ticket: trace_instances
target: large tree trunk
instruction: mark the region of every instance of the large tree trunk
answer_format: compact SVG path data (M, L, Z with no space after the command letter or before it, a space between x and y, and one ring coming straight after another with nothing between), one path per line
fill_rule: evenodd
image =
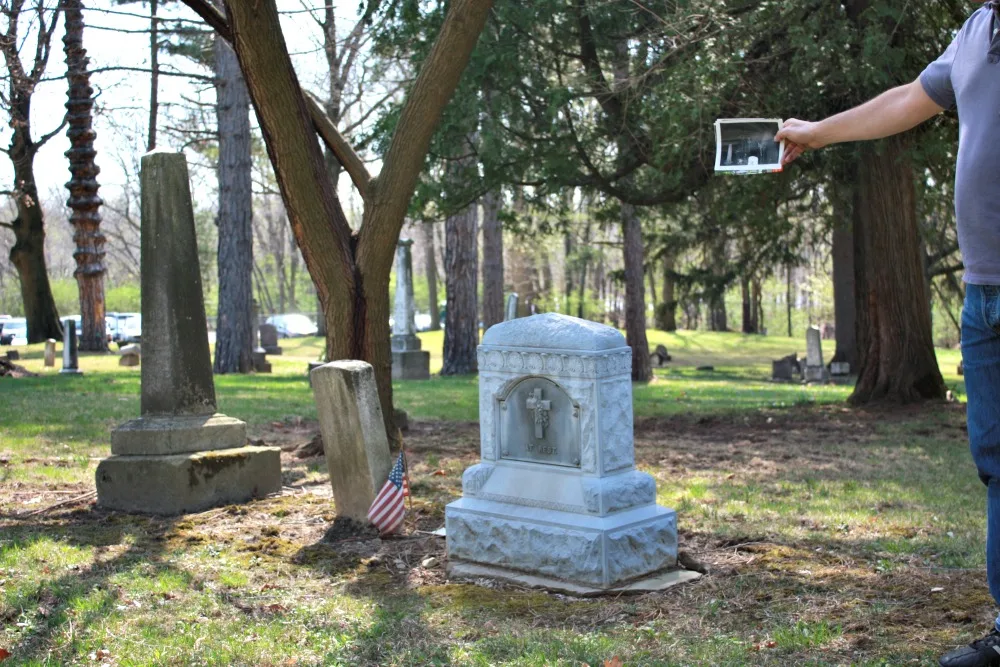
M856 325L857 323L856 310L854 251L854 239L850 201L854 197L838 196L834 199L834 224L832 236L832 253L836 351L830 362L844 362L849 363L852 373L858 370L858 359Z
M310 108L297 81L281 30L275 1L244 2L226 0L229 26L197 0L184 0L218 30L231 38L258 117L294 235L317 291L327 325L326 359L361 359L373 364L387 433L398 443L398 431L393 422L389 320L389 279L396 246L407 208L434 132L480 34L492 4L489 0L452 0L439 33L407 95L378 179L370 179L349 150L342 157L365 201L361 229L353 236L326 170ZM334 141L324 131L324 142Z
M77 279L81 314L80 350L102 352L108 351L103 277L105 273L104 256L105 237L100 230L101 218L99 208L103 202L97 193L99 188L96 176L101 172L95 161L94 141L96 134L92 127L93 90L89 83L88 59L83 44L84 21L82 12L83 6L81 0L64 0L64 10L66 33L63 39L69 85L67 108L69 128L67 132L71 145L66 154L69 159L71 179L66 185L70 195L67 203L71 210L70 221L74 228L76 270L74 274Z
M249 113L249 95L240 72L238 60L231 47L222 38L216 38L214 46L219 150L218 165L219 200L218 219L218 265L219 287L214 368L216 373L246 373L251 370L254 335L252 287L253 252L251 169L251 139Z
M755 311L751 291L751 281L749 277L741 278L742 332L746 334L757 333L755 321Z
M45 233L43 217L33 173L33 164L35 149L27 135L28 129L15 128L9 152L14 169L14 178L19 187L16 197L17 217L12 223L16 241L9 253L9 258L18 271L27 326L29 343L42 342L49 338L62 339L62 330L48 279L44 248Z
M930 312L920 253L914 189L914 175L906 153L905 137L894 137L879 143L862 145L854 222L855 270L858 328L859 379L850 400L854 404L865 404L876 401L910 402L915 400L944 398L946 389L938 367L932 341Z
M492 191L483 196L483 218L482 222L483 264L482 272L483 276L483 331L504 320L504 265L502 227L499 215L501 204L501 198L498 192Z
M474 203L463 211L449 217L446 222L445 265L446 295L446 318L442 369L440 375L464 375L478 372L477 356L478 334L478 306L477 291L478 284L477 232L478 212L477 207Z
M632 380L638 382L648 382L652 376L649 354L649 347L646 332L646 314L644 294L644 253L641 223L633 205L621 203L621 219L624 246L623 250L625 279L625 324L627 344L632 348Z
M662 298L660 309L661 313L658 324L658 328L664 331L671 332L676 331L677 327L676 320L677 299L675 295L676 282L674 274L675 264L675 259L672 254L668 253L663 256L663 275Z
M425 273L428 284L428 304L430 319L430 331L437 331L441 330L441 322L438 292L438 276L436 250L433 224L425 223L420 225L425 251Z

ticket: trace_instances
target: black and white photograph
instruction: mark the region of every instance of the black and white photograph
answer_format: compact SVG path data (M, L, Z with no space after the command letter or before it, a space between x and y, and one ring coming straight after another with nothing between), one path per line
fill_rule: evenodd
M782 120L776 119L750 118L752 119L721 119L716 121L716 158L715 171L723 171L753 173L775 171L780 171L783 148L783 144L773 140L782 125Z

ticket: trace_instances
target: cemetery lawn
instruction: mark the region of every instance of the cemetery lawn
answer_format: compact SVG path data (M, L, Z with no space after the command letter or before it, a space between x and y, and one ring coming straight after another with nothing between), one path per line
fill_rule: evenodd
M635 387L637 465L656 477L660 503L678 510L682 551L710 569L702 580L653 595L578 599L503 586L483 587L447 581L443 568L444 542L428 532L442 526L444 505L460 494L461 471L478 458L476 378L441 378L395 385L397 404L409 411L412 425L407 435L413 494L405 538L322 540L334 514L323 458L297 459L292 450L318 432L304 368L321 351L318 339L284 341L272 375L216 377L221 411L248 421L252 438L283 447L284 490L277 496L182 517L162 518L103 512L92 501L95 460L109 453L109 430L138 413L139 369L117 367L117 357L81 356L82 377L63 377L42 366L41 346L21 348L23 364L42 377L0 380L0 659L9 650L7 664L234 665L601 664L618 656L625 665L862 665L929 664L943 651L985 633L994 610L984 579L984 493L968 454L962 403L854 410L844 406L849 387L809 387L767 381L770 359L805 349L800 340L689 332L651 333L651 344L664 343L677 360L648 385ZM956 396L962 398L957 351L939 350L940 366ZM440 333L422 335L435 372L440 366Z

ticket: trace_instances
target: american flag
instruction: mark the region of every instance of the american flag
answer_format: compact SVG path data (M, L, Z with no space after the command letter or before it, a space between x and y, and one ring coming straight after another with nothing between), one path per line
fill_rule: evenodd
M409 494L409 486L407 477L404 467L404 458L402 452L390 472L388 480L377 495L370 508L367 515L370 522L384 535L395 532L402 525L405 511L403 498Z

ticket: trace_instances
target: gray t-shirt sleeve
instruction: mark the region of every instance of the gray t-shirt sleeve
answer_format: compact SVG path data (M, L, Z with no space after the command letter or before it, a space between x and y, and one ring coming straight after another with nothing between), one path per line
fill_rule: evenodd
M919 78L921 85L929 97L937 104L946 109L955 107L956 99L951 79L952 67L962 33L960 31L947 49L939 58L927 66Z

